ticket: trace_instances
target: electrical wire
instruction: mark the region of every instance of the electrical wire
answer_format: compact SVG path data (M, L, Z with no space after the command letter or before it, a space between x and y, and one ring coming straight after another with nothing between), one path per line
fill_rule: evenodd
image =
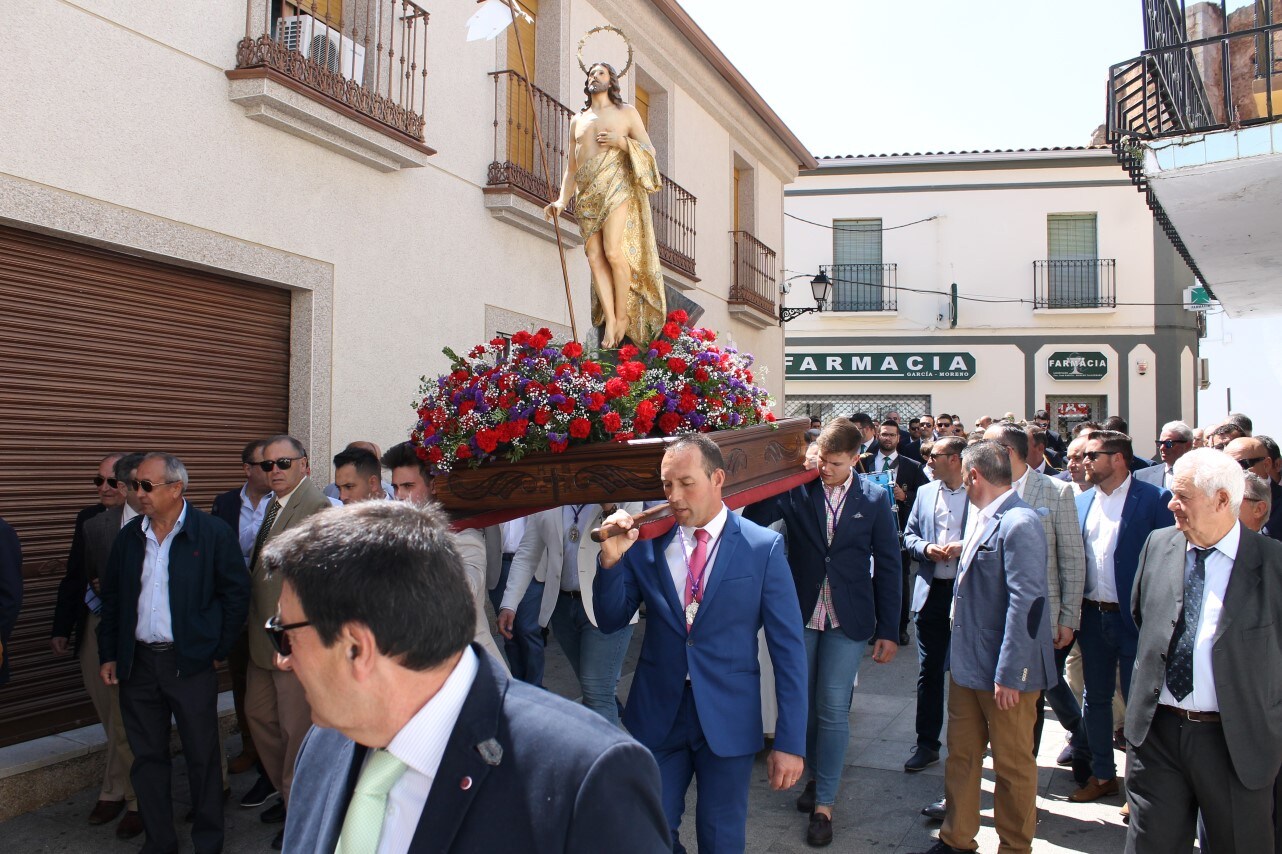
M869 233L890 231L938 219L938 215L933 216L895 226L878 228L858 227L853 228L834 226L808 220L785 211L785 216L804 223L834 231Z

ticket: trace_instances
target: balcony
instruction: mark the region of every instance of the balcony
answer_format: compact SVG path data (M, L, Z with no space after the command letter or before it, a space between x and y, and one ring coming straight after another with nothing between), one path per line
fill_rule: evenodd
M732 282L729 293L728 305L730 313L756 327L765 328L778 322L775 299L778 288L776 269L776 253L748 232L740 230L730 232L733 241L732 252Z
M410 0L348 0L345 10L336 0L307 0L275 2L247 0L246 31L236 50L236 68L225 73L232 82L231 99L245 108L248 116L384 171L423 164L434 151L424 144L428 13Z
M883 264L837 264L820 267L821 272L825 273L832 282L831 298L826 310L836 312L897 312L897 263Z
M1081 310L1114 309L1116 305L1115 282L1115 259L1087 259L1083 260L1041 260L1033 262L1034 274L1034 310L1048 309L1061 310Z
M511 69L490 73L495 85L493 160L488 168L485 191L487 208L495 217L549 240L554 239L551 226L545 221L540 210L557 197L572 143L568 129L575 112ZM695 281L695 225L696 197L664 175L662 189L650 198L657 248L662 265ZM571 246L583 243L574 221L572 200L563 215L562 240Z

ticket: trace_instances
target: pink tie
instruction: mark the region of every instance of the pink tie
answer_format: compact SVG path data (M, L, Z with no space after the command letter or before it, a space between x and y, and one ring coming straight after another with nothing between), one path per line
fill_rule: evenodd
M707 559L707 545L709 538L708 532L703 529L697 529L694 533L697 542L689 561L689 571L687 575L685 595L683 605L688 607L691 602L702 599L702 577ZM698 596L694 595L698 590Z

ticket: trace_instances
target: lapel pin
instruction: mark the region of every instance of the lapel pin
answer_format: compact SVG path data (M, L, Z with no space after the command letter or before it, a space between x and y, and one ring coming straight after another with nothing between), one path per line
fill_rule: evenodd
M460 788L465 791L469 790L472 786L473 782L472 778L469 776L464 776L460 782Z
M485 763L491 766L499 766L503 755L503 750L500 744L494 738L490 738L476 745L476 749Z

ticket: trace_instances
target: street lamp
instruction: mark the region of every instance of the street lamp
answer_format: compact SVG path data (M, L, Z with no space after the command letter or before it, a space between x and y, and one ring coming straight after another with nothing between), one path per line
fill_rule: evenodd
M832 284L825 272L821 269L819 273L813 277L810 284L816 305L809 307L787 308L783 307L781 296L780 309L780 326L804 314L823 310L829 299Z

